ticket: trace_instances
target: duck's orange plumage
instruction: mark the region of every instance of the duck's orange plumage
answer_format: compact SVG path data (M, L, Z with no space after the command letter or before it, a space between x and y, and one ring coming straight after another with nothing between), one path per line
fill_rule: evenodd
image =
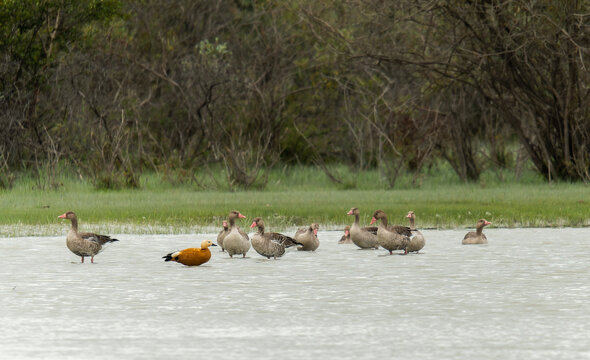
M211 253L208 246L217 246L209 240L201 241L201 248L189 248L171 253L170 253L163 257L167 261L174 261L189 266L197 266L208 262L211 257Z

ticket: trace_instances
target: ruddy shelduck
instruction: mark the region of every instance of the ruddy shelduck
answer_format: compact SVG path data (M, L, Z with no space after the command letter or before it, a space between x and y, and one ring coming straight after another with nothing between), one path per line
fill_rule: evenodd
M183 264L187 266L198 266L203 264L209 261L211 257L211 253L209 249L210 246L218 246L210 240L205 240L201 242L201 248L189 248L171 253L170 253L162 257L167 261L174 261Z

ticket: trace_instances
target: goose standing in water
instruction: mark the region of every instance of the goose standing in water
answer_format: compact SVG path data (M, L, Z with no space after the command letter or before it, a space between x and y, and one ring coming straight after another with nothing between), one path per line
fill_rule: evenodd
M313 223L307 228L300 229L294 234L294 239L298 242L302 244L302 246L298 247L298 250L303 251L314 251L318 248L320 243L317 234L319 227L318 223Z
M229 232L223 240L223 245L226 250L232 259L234 254L242 254L244 258L250 247L250 242L247 234L240 230L235 224L235 220L239 218L246 218L238 211L234 210L229 213L228 219L230 228Z
M476 231L467 233L461 243L465 245L472 244L487 244L488 242L486 237L483 233L483 228L492 223L484 219L479 219L476 225Z
M346 225L344 229L344 234L338 242L338 244L352 244L353 242L351 241L350 234L350 226Z
M250 227L253 228L257 227L257 232L253 235L251 240L252 246L256 252L263 256L267 257L269 260L272 256L275 259L284 255L286 248L296 245L303 245L292 238L282 234L273 232L265 232L265 226L264 222L260 217L256 217Z
M377 249L379 245L377 238L378 227L360 227L359 222L359 218L360 214L359 209L353 207L346 215L354 215L355 219L354 222L350 228L350 238L353 243L362 249Z
M228 223L225 219L222 223L223 228L219 233L217 237L217 245L221 247L221 251L223 252L224 251L223 242L224 238L229 234L229 230Z
M410 242L406 248L405 251L406 254L410 252L419 252L425 245L425 241L424 237L421 232L416 229L415 224L415 215L414 211L409 211L406 217L409 219L410 225L410 231L413 236L410 238Z
M405 250L410 241L411 231L408 227L398 225L388 226L388 222L386 214L381 210L376 210L373 215L371 222L373 225L376 221L381 220L381 224L378 228L377 235L377 239L380 246L388 250L391 255L394 250Z
M114 242L119 240L111 238L110 236L94 234L95 233L82 233L78 232L78 220L76 215L73 211L69 211L57 217L61 219L67 219L71 221L71 228L66 237L66 244L69 250L75 254L81 257L81 262L84 263L84 258L90 256L91 258L91 263L93 263L93 259L103 248L103 244Z
M201 242L201 248L189 248L171 253L170 253L163 257L167 263L169 261L174 261L182 264L188 266L198 266L205 263L209 261L211 257L211 253L209 249L210 246L217 246L209 240L205 240Z

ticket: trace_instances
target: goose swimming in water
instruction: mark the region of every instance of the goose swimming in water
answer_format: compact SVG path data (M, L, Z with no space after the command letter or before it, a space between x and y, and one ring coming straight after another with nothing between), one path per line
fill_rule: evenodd
M476 231L467 233L461 243L465 245L474 244L487 244L488 242L486 237L483 233L483 228L492 223L484 219L479 219L476 225Z

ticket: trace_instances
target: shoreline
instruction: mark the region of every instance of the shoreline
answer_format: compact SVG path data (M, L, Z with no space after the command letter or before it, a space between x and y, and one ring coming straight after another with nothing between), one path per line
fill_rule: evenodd
M86 223L80 227L85 231L106 234L126 235L130 234L145 235L172 235L217 234L221 228L216 226L208 225L196 225L185 226L181 225L122 223ZM36 237L42 237L65 236L69 230L69 224L42 224L34 225L17 223L0 225L0 238ZM518 223L507 225L500 224L486 229L548 229L571 228L583 228L590 227L590 218L583 226L573 226L567 223L566 218L561 221L543 225L544 224L525 225ZM474 229L474 225L471 226L462 224L455 226L432 226L418 227L419 230L433 231L454 230L467 230ZM344 227L349 224L320 224L320 231L342 232ZM273 227L273 231L284 232L286 233L293 232L303 226L283 226ZM240 226L244 229L248 226Z

